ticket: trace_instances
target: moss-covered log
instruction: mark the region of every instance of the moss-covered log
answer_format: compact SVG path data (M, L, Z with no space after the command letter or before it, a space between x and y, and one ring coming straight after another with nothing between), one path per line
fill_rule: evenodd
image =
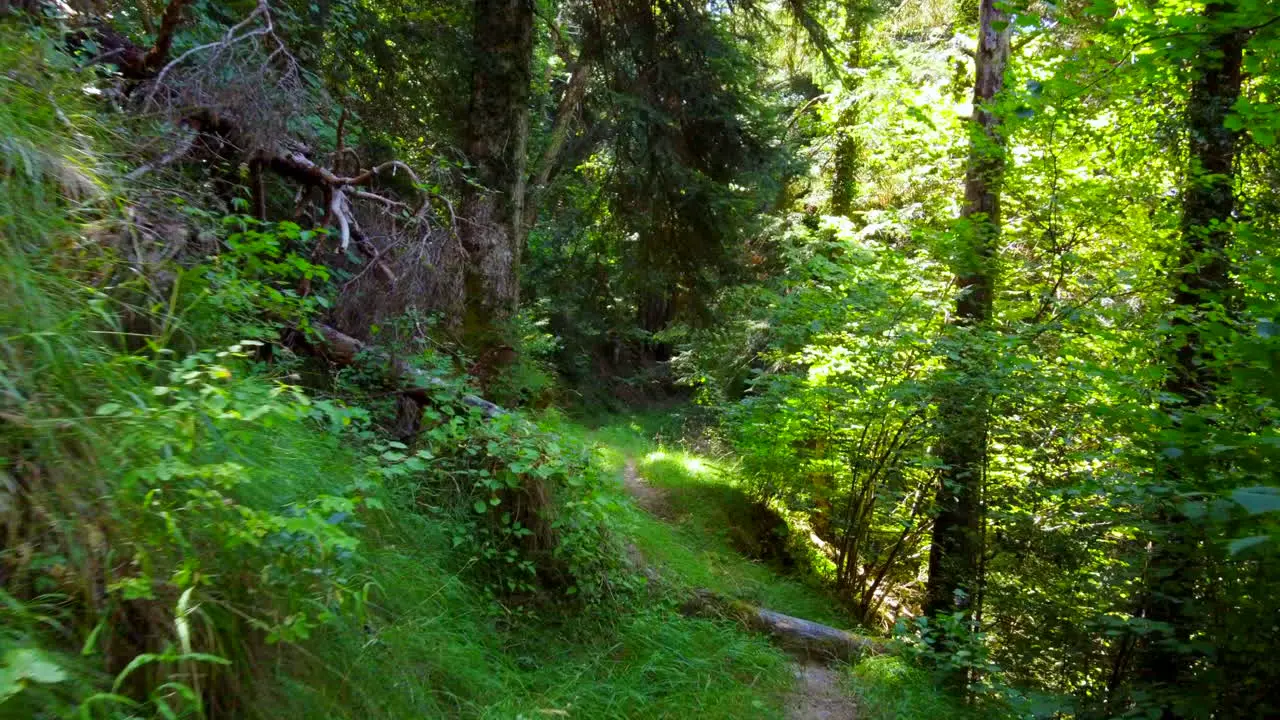
M707 616L733 619L754 631L766 634L780 647L807 660L838 661L850 662L868 654L876 655L888 652L885 644L878 640L853 634L833 627L776 612L723 596L708 590L697 590L681 607L683 614L694 616Z

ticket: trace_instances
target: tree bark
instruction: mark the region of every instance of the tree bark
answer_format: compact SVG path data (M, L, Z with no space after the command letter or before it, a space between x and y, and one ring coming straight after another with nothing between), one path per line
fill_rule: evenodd
M871 638L855 635L840 629L776 612L726 597L709 590L698 589L681 606L682 613L689 616L704 616L734 619L753 631L767 634L780 647L807 660L853 662L864 656L885 654L887 650L884 643Z
M1213 402L1217 384L1211 351L1205 347L1202 332L1215 308L1224 307L1230 312L1232 283L1227 252L1232 234L1230 223L1235 206L1234 170L1238 133L1226 127L1226 117L1241 93L1244 33L1233 29L1219 29L1196 59L1195 75L1185 114L1189 136L1188 168L1182 197L1181 254L1173 278L1175 315L1169 340L1170 370L1163 387L1162 405L1175 429L1182 429L1185 417ZM1146 693L1157 700L1164 720L1183 717L1175 699L1194 659L1184 651L1192 639L1194 620L1188 607L1194 602L1199 565L1203 554L1196 527L1187 522L1169 497L1161 502L1155 522L1165 530L1164 540L1155 543L1151 554L1145 614L1148 621L1168 630L1145 641L1137 654L1136 680ZM1198 466L1193 438L1176 464L1168 463L1157 471L1172 488L1186 483L1183 466ZM1220 23L1234 9L1230 3L1214 3L1206 6L1204 18L1208 26Z
M987 443L989 397L981 377L973 377L975 369L980 374L985 365L982 351L966 339L958 359L949 362L951 371L961 378L942 400L940 409L941 429L938 451L944 465L936 493L937 515L933 529L925 607L928 616L976 609L972 600L980 594L980 564L983 530L982 494ZM991 102L1001 90L1010 52L1009 15L997 8L997 0L981 0L970 147L960 228L967 245L957 267L959 293L952 324L961 336L984 329L992 319L996 245L1000 231L1000 195L1004 164L1004 141Z
M857 196L857 178L861 149L854 131L859 119L859 109L856 98L851 98L838 119L837 136L837 145L833 161L834 169L831 193L831 213L848 217ZM849 64L855 70L862 66L862 45L867 11L856 0L849 3L846 12L846 29L850 45ZM847 74L845 93L855 93L859 84L857 75Z
M583 99L591 72L591 62L583 56L575 65L558 105L548 144L533 172L527 191L523 213L522 239L526 237L537 222L540 197L551 177L569 136L570 125L578 106Z
M533 8L531 0L475 0L472 90L466 146L477 184L467 186L463 199L460 238L469 256L465 290L465 327L469 330L483 330L514 312L519 302L519 267L523 238L533 34Z

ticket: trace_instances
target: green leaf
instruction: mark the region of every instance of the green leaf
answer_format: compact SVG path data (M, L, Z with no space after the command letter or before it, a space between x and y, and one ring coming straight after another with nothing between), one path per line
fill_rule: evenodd
M484 514L487 510L487 506L485 502L481 501L476 501L473 506L474 511L478 514Z
M1232 493L1232 499L1243 507L1251 514L1257 514L1280 511L1280 491L1275 488L1259 486L1244 488L1239 488Z
M105 416L114 414L121 410L122 406L120 404L112 402L101 404L95 411L95 415L100 416Z
M68 678L64 670L39 649L31 648L17 648L6 653L4 658L7 670L11 677L44 684L52 684L62 682Z
M1249 548L1270 540L1269 536L1261 535L1248 537L1235 539L1230 542L1228 546L1231 555L1235 555Z

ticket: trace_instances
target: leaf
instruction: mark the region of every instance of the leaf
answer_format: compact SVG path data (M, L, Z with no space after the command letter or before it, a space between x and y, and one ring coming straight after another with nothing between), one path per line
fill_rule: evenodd
M1232 494L1232 499L1243 507L1251 514L1257 514L1280 511L1280 492L1275 488L1259 486L1236 489Z
M1247 537L1235 539L1230 542L1228 546L1231 555L1236 555L1249 548L1267 541L1271 537L1264 535Z
M95 415L100 416L105 416L114 414L121 410L122 406L120 404L112 402L101 404L95 411Z
M17 648L6 653L4 658L8 674L15 679L23 679L42 684L52 684L62 682L68 678L66 672L39 649L31 648Z
M474 511L478 514L484 514L487 510L487 506L485 502L481 501L476 501L473 506Z

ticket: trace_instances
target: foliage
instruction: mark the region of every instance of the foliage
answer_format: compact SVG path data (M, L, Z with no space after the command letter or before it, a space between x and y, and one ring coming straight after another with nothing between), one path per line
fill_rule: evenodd
M481 17L460 0L108 2L0 2L0 530L0 711L26 717L333 716L337 717L754 716L776 714L789 681L785 659L736 627L676 616L678 594L696 586L815 619L899 632L898 657L862 661L850 678L869 717L1016 716L1232 718L1276 715L1280 523L1276 467L1280 461L1277 64L1280 20L1263 0L1006 3L1013 51L1003 90L985 109L971 106L979 2L538 2L526 87L473 87L490 57L472 57ZM980 498L968 516L978 574L960 612L921 617L934 553L929 536L960 465ZM489 249L522 284L523 307L460 340L456 297ZM676 429L645 416L586 432L549 407L574 396L587 412L694 396L701 426ZM983 217L960 191L973 146L1002 157L1000 217ZM486 91L530 98L531 125L468 138ZM480 140L529 166L509 187L480 187L474 165ZM991 317L972 327L953 321L976 265L995 279ZM656 517L625 503L617 483L629 456L664 499ZM467 249L459 238L492 221L529 242ZM365 343L356 360L324 353L320 322ZM502 198L510 218L468 217L460 197ZM974 254L974 222L999 224L1000 246ZM979 462L947 466L947 440L961 434ZM996 144L970 121L988 113L1000 120ZM477 411L477 393L508 411ZM938 674L969 681L941 689Z
M615 576L618 550L607 529L608 515L618 502L607 476L600 472L586 447L515 414L487 420L474 410L468 413L448 404L425 411L419 450L411 454L401 443L389 444L380 457L395 464L384 473L406 474L407 484L400 485L420 511L438 514L452 546L484 581L484 586L498 595L525 595L543 588L598 603L619 581L623 590L628 580Z
M306 332L310 320L332 304L324 295L330 274L327 268L308 259L315 239L325 233L304 229L292 222L264 223L248 216L227 216L220 219L225 247L202 263L191 267L177 281L173 291L184 305L179 311L191 326L191 332L201 335L206 343L223 338L209 338L208 333L219 331L262 342L274 341L286 328Z

